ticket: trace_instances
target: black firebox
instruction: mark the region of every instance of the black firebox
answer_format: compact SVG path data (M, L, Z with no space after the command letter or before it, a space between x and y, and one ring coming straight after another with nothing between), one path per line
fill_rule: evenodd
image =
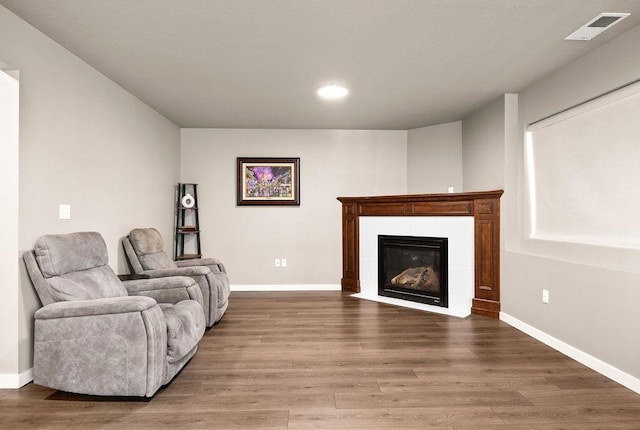
M448 238L401 236L378 235L378 295L401 299L443 307L448 307Z

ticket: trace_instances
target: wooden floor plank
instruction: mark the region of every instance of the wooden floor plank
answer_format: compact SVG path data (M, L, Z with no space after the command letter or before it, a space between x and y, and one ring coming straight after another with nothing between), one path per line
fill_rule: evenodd
M30 384L18 390L0 390L0 428L23 429L115 428L127 429L339 429L546 430L640 429L640 396L498 320L477 316L456 318L357 299L340 292L234 292L227 313L219 324L207 331L194 358L171 383L150 399L96 397L64 393Z
M636 404L624 406L606 405L600 406L596 405L582 406L566 406L561 403L559 405L553 406L498 407L491 408L507 425L521 425L540 426L539 428L552 424L572 424L581 423L600 424L602 429L608 429L610 424L629 425L628 429L640 428L640 405Z
M387 429L455 429L459 425L485 425L489 427L504 424L489 407L480 407L458 408L452 407L445 410L438 408L404 408L382 409L356 409L293 411L289 418L289 429L368 429L372 428Z
M532 404L516 391L486 391L434 390L427 393L402 393L398 392L390 393L336 393L336 405L338 409L386 408L406 408L461 407L466 406L470 407L479 406L502 406L506 405L517 406L528 405Z

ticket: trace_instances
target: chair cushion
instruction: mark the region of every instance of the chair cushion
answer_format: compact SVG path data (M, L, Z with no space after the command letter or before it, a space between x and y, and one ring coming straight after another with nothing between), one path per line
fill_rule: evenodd
M129 238L133 247L138 255L152 254L163 251L163 247L164 245L162 237L158 230L154 228L140 228L129 231Z
M177 267L175 263L169 257L166 253L162 252L152 254L140 255L138 257L140 263L144 270L169 269L173 269Z
M34 250L37 262L45 278L93 268L108 265L108 255L106 245L101 235L95 232L80 232L76 233L43 236L37 239Z
M122 283L117 277L110 266L103 266L82 271L68 273L61 276L56 276L46 279L50 292L56 301L89 300L94 299L118 297L124 297L128 295L126 289Z
M144 270L150 270L176 268L177 266L163 250L164 243L161 235L157 229L153 228L144 228L142 229L135 229L130 232L129 237L130 242L135 251Z
M49 288L49 292L55 301L61 301L84 300L127 296L126 289L108 264L108 255L106 245L101 235L95 232L81 232L75 233L43 236L37 239L34 251L35 257L41 272Z
M185 300L175 304L161 303L159 305L163 312L167 323L167 350L169 363L174 363L180 360L196 346L204 333L205 327L205 320L203 310L199 303L193 300Z

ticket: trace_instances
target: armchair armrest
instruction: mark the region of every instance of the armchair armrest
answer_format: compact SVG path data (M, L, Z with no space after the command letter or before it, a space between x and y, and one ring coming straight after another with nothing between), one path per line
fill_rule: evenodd
M177 303L184 300L196 300L202 307L203 303L202 292L197 284L192 278L185 276L176 276L172 274L168 277L152 277L148 279L141 279L122 281L130 296L144 296L153 298L159 303ZM165 272L165 270L154 271L148 272Z
M35 312L34 337L34 360L33 377L35 383L65 391L96 395L151 396L163 382L167 351L167 325L163 312L154 299L147 297L126 297L57 302L45 306Z
M157 305L156 301L148 297L115 297L113 298L108 298L88 300L56 302L45 306L37 310L34 315L36 320L41 320L62 318L121 314L135 312L142 312L151 308Z
M211 271L215 273L218 272L226 273L226 269L223 263L219 259L210 257L206 258L193 259L185 260L179 260L174 262L179 268L186 267L202 266L210 268Z
M210 271L209 267L201 266L194 266L192 267L182 267L166 269L162 269L146 270L142 273L149 276L151 278L159 278L175 276L185 276L189 277L196 276L206 276Z

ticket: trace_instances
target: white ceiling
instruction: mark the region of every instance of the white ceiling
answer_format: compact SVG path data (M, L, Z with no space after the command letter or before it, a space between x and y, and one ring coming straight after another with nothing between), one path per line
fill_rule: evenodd
M265 128L404 129L455 121L504 93L517 92L543 76L589 52L640 23L640 0L0 0L2 4L181 127ZM562 39L601 12L631 12L631 16L589 42L566 41ZM351 95L343 102L322 102L314 92L322 83L339 82L349 86Z

